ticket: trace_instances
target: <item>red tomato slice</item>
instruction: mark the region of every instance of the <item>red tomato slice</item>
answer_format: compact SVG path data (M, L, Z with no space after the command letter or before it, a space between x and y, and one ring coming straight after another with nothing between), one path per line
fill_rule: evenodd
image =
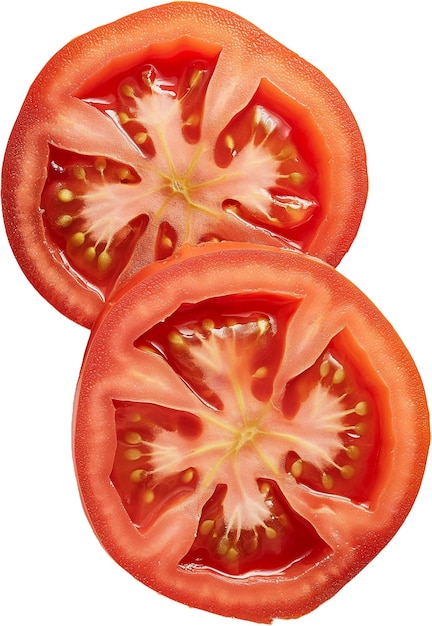
M367 196L366 160L362 138L348 106L336 88L319 71L254 26L230 12L206 5L176 2L140 12L75 39L50 60L31 87L11 135L3 167L3 201L5 221L12 248L26 275L44 297L63 313L82 324L90 327L110 294L147 263L169 257L185 243L230 240L294 247L336 265L349 247L357 231Z
M332 596L382 549L404 521L418 492L425 465L429 441L428 413L422 382L408 352L393 329L371 302L354 286L329 265L297 252L244 244L209 244L183 250L182 254L138 273L128 287L116 293L92 330L77 390L74 418L74 455L77 476L85 511L103 546L122 567L148 586L180 602L223 615L261 622L304 615Z

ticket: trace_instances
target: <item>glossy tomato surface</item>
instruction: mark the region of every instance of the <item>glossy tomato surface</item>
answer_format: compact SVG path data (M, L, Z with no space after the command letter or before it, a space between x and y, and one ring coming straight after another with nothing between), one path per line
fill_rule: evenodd
M356 121L341 94L320 71L247 21L224 9L192 2L176 2L138 12L74 39L50 60L33 83L14 126L5 155L2 178L2 198L6 228L15 255L28 278L49 302L81 325L91 326L110 294L147 263L171 256L185 243L232 240L293 247L337 265L350 246L358 228L366 200L367 180L364 146Z
M237 243L185 248L181 254L146 269L109 302L91 334L77 390L74 419L74 457L81 497L91 525L105 549L125 569L143 583L180 602L215 613L263 623L307 614L336 593L387 544L404 520L416 497L424 470L429 442L428 412L422 383L411 357L390 324L363 293L329 265L297 252Z

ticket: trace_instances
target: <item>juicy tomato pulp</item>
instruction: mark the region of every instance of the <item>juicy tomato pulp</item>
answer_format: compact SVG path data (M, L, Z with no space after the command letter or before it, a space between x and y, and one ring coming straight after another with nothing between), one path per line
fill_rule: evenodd
M96 533L110 554L138 579L177 600L218 613L266 623L275 617L296 617L309 611L332 595L383 547L404 520L418 489L428 446L427 412L421 382L407 352L389 324L362 294L330 267L294 252L209 244L145 273L111 303L92 333L79 384L75 416L75 460L83 502Z
M3 198L7 227L16 254L27 274L44 296L69 316L90 327L109 294L144 265L169 257L185 243L228 240L288 246L316 255L336 265L351 244L359 224L367 193L365 155L360 133L348 107L333 85L318 71L253 26L229 12L194 3L175 3L147 10L74 40L48 64L32 87L10 140L4 166ZM261 55L253 54L258 41Z

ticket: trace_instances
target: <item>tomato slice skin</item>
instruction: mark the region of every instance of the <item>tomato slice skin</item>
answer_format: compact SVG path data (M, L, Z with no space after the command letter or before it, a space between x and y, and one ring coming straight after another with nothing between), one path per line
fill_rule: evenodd
M203 4L175 2L142 11L74 39L53 57L33 83L11 133L2 171L2 198L4 218L11 246L25 274L40 293L66 316L90 328L110 294L151 261L169 256L185 242L194 244L213 239L237 240L279 246L291 245L336 266L352 244L361 220L367 193L366 157L361 134L348 106L334 85L318 70L248 22L230 12ZM178 118L175 128L166 121L164 138L157 138L158 120L150 117L168 102L171 113L161 117L168 120L174 107ZM220 183L220 170L244 176L243 187L234 189ZM122 206L122 215L105 228L102 217L115 206ZM168 182L160 177L161 165L173 165L176 176ZM253 190L248 182L257 180L262 197L257 204L249 203ZM202 188L211 162L213 193L205 196ZM152 188L157 198L146 206L144 189ZM164 153L167 137L176 140ZM101 194L106 198L101 205L94 199ZM187 164L175 156L185 153Z
M265 623L273 619L300 617L331 597L385 546L406 518L421 484L429 445L429 416L423 386L413 361L394 329L363 293L327 264L297 252L261 246L219 243L184 248L180 254L145 269L113 297L92 330L77 389L74 416L74 461L84 508L98 538L112 557L138 580L180 602L223 615ZM278 365L271 373L272 385L256 388L253 381L265 378L266 352L270 351ZM294 556L292 561L271 560L275 540ZM287 542L287 527L302 547L298 554ZM258 531L246 517L251 511L258 516ZM312 419L316 398L323 409ZM241 415L256 418L240 426ZM235 509L246 493L248 505ZM327 435L330 425L338 436Z

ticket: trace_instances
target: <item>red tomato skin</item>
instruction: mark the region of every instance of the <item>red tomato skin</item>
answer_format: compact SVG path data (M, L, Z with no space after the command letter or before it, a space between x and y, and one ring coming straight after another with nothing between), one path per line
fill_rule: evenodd
M74 460L81 496L86 514L103 546L118 563L144 584L180 602L215 613L268 624L275 618L296 618L308 613L333 596L380 552L401 526L411 508L419 489L424 471L430 440L429 414L422 382L410 355L390 324L363 293L324 262L288 250L275 251L266 247L226 244L208 245L197 248L186 248L177 257L148 268L134 278L130 285L116 294L93 329L77 389L74 416ZM333 295L331 303L322 299L320 321L326 334L339 310L344 310L338 324L348 324L358 342L366 351L372 367L385 382L382 401L389 407L383 418L383 452L370 510L364 517L343 502L323 499L321 513L309 513L320 534L334 517L344 520L342 534L334 538L333 555L292 578L275 575L272 580L259 576L246 579L226 578L203 571L179 571L175 554L186 554L193 538L191 528L196 526L196 511L188 505L172 516L168 513L156 531L139 535L131 523L109 481L116 441L112 418L104 412L123 387L122 372L118 372L118 389L111 359L114 350L119 355L140 333L171 314L185 298L190 303L218 295L251 293L259 283L261 292L305 294L329 290ZM147 320L133 313L139 301L146 302ZM145 542L155 545L153 556L146 555ZM307 506L318 503L306 495ZM165 560L158 559L158 554L165 554ZM326 506L332 514L326 517Z
M28 279L43 296L64 314L84 326L91 327L101 310L105 296L65 265L64 257L52 242L47 240L40 204L49 157L48 142L63 150L78 149L89 156L98 153L93 132L83 132L63 122L69 117L79 119L76 93L90 89L126 63L136 64L143 49L151 43L163 44L179 37L199 39L203 51L220 45L222 69L213 93L221 93L235 76L242 76L242 84L229 94L229 107L223 105L225 97L211 100L211 119L222 128L229 122L231 116L241 109L255 91L260 77L265 76L276 92L287 93L291 101L292 113L306 130L322 182L322 201L324 215L308 244L307 252L336 266L347 251L357 232L365 205L368 184L365 151L358 125L340 93L322 73L248 22L228 11L195 2L175 2L148 9L97 29L71 41L51 59L33 83L13 128L5 155L2 174L2 199L5 225L12 249ZM105 139L106 156L133 163L133 153L102 130ZM115 289L128 279L140 266L139 257L133 257L116 284ZM99 112L89 110L86 122L90 128L99 128L101 123Z

